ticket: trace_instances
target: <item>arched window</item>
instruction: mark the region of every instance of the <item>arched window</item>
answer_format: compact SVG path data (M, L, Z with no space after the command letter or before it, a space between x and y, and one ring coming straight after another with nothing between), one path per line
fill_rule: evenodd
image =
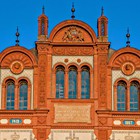
M137 81L133 81L132 83L131 81L130 88L130 111L138 111L139 109L139 83Z
M82 69L81 76L81 98L84 99L88 99L90 96L90 78L89 69L87 67L83 67Z
M64 98L64 68L62 67L58 67L56 73L56 98Z
M125 111L126 109L126 83L124 81L120 81L119 83L118 81L117 90L117 110L120 111Z
M28 86L27 81L23 80L20 82L19 89L19 109L22 110L27 110L28 96Z
M6 90L6 109L9 110L14 110L15 102L15 86L14 81L10 80L9 80L6 85L7 90L6 88L7 92Z
M41 34L44 35L45 35L45 22L44 18L42 18L41 23Z
M101 36L104 36L105 34L105 21L103 19L101 22Z
M74 99L77 98L77 71L75 67L70 67L69 74L69 97L70 99Z

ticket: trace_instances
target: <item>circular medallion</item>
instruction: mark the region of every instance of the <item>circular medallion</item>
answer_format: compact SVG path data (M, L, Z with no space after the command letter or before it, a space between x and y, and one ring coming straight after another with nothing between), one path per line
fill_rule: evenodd
M10 67L12 73L16 74L20 74L23 70L23 64L22 63L18 61L14 61L14 63L13 61Z
M128 62L127 62L123 64L122 67L122 72L126 75L130 75L134 73L135 69L134 65L132 64L134 63Z

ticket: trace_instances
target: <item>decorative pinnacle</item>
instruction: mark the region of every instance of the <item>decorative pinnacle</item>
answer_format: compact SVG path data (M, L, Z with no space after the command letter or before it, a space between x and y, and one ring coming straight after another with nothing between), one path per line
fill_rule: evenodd
M127 35L126 33L127 40L126 45L127 43L126 47L130 47L130 39L129 41L130 37L129 28L127 30Z
M43 4L42 10L42 14L45 14L45 8Z
M102 6L101 12L101 16L105 15L104 14L104 8Z
M74 11L75 13L74 2L72 5L72 9L71 10L72 14L71 18L74 19L75 18Z
M17 26L17 31L15 35L16 35L17 39L16 40L16 46L19 46L19 39L18 38L20 35L18 31L18 27Z

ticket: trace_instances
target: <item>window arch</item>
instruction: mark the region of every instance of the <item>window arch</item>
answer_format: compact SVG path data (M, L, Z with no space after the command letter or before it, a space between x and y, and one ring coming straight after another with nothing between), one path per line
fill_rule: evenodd
M126 83L123 81L119 81L117 85L117 110L120 111L125 111L126 109Z
M8 80L6 83L6 109L9 110L14 110L15 108L15 84L13 80Z
M69 83L68 96L70 99L74 99L77 98L77 68L75 66L71 66L69 69L69 75L68 73L69 77Z
M90 98L90 77L89 68L87 67L82 67L81 76L81 97L82 99L86 99Z
M28 84L26 80L21 80L19 83L19 109L22 110L27 110L28 104Z
M64 67L60 66L58 66L56 70L56 98L64 98Z
M136 81L132 81L130 84L130 111L138 111L139 109L139 83Z
M3 92L2 99L2 109L12 110L16 109L16 110L20 109L18 110L26 110L31 108L31 84L28 78L24 77L19 77L21 78L16 79L13 77L8 77L4 79L2 86L2 94Z

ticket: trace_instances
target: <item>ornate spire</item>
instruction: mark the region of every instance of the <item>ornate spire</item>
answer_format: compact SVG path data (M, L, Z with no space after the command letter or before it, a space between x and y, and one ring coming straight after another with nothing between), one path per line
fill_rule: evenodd
M127 38L126 47L130 47L130 39L129 41L130 37L129 29L128 27L126 36Z
M16 44L14 45L19 46L19 39L18 38L20 35L18 31L18 27L17 26L17 31L15 35L16 35L17 39L16 40Z
M45 14L45 8L43 4L42 10L42 14Z
M72 14L71 18L74 19L75 18L74 11L75 13L74 2L72 5L72 9L71 10Z
M101 12L101 16L105 15L104 14L104 8L102 6Z

